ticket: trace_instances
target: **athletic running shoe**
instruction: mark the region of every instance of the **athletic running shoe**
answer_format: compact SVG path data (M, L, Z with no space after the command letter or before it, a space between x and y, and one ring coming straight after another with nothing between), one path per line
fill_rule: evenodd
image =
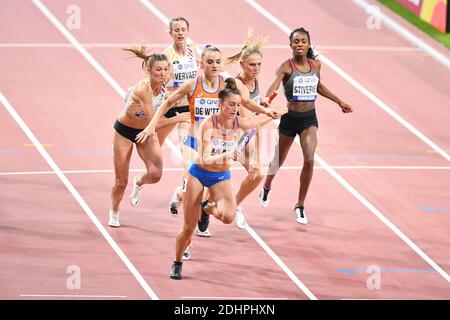
M207 229L204 231L203 232L198 229L198 227L197 225L196 232L197 230L197 235L201 237L211 237L211 233L210 233L209 229Z
M120 227L119 216L119 211L116 211L110 210L109 217L109 223L108 221L109 226L114 227Z
M245 217L242 211L242 207L238 206L237 208L236 206L236 213L234 221L235 225L240 229L246 228L245 227L246 222Z
M136 175L133 180L133 190L130 197L130 201L132 206L137 206L139 203L141 198L142 188L143 188L142 186L138 186L137 183L138 178Z
M296 205L295 209L294 210L296 217L296 221L301 224L305 224L305 226L308 222L307 217L306 219L305 211L304 207L300 205Z
M269 196L270 189L268 190L263 187L259 195L259 202L262 207L267 208L269 205L270 200L268 194Z
M200 232L204 232L207 230L209 223L209 215L204 211L204 207L208 204L208 201L206 200L202 200L201 205L201 214L200 219L198 222L198 228Z
M182 270L182 266L183 262L178 262L174 261L172 264L171 268L170 277L172 279L181 280L182 278L182 273L181 275Z
M180 203L178 196L178 193L182 191L182 187L178 186L175 190L170 201L169 205L169 209L172 215L174 216L178 214L178 207Z
M185 261L190 260L191 254L191 245L188 245L188 246L184 252L183 255L182 259Z

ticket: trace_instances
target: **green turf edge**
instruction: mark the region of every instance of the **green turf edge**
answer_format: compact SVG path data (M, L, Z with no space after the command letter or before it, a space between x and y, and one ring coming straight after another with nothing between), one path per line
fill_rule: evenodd
M450 34L443 33L436 29L432 26L426 22L422 20L417 16L413 13L394 0L377 0L377 1L393 11L416 27L424 32L434 39L442 44L448 49L450 50Z

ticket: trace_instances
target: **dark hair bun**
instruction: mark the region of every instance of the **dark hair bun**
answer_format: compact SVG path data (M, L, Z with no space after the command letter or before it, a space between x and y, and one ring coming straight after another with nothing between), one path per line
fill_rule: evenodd
M230 77L225 80L225 85L226 83L225 89L236 90L237 90L237 87L235 79Z
M241 92L238 90L235 79L233 78L227 78L225 81L225 88L220 91L218 96L221 101L223 101L231 94L241 95Z

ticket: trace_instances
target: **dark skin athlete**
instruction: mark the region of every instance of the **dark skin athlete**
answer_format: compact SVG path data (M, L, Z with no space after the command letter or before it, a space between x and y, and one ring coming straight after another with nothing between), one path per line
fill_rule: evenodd
M297 205L304 206L305 199L312 179L314 164L314 155L317 144L317 127L311 126L301 132L300 137L300 143L304 159L300 177L300 184ZM307 53L311 45L307 34L303 32L295 32L290 42L290 46L293 51L293 59L298 70L304 73L310 72L310 67L307 58ZM264 189L269 190L278 168L282 166L287 156L295 137L285 135L279 132L279 138L275 155L269 167L269 171L264 183ZM286 81L290 76L292 72L290 64L286 61L278 68L275 79L268 89L266 96L268 96L273 92L278 89L282 81ZM353 111L350 105L349 105L334 94L319 81L317 93L335 102L341 109L343 113L349 113ZM315 108L315 102L288 102L288 109L297 112L305 112ZM321 64L319 60L311 60L316 67L320 75Z

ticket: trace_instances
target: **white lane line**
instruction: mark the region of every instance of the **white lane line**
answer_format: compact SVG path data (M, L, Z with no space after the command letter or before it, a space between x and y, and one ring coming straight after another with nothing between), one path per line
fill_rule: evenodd
M340 300L405 300L403 299L391 299L385 298L387 299L379 298L372 298L374 299L370 298L344 298Z
M127 298L127 296L113 295L66 295L38 294L21 294L18 296L23 297L45 297L49 298L52 297L71 298Z
M0 48L32 48L36 49L43 48L74 48L73 44L67 43L0 43ZM137 43L133 43L80 43L81 46L85 48L109 48L118 49L131 46L129 45L134 45ZM160 48L167 47L170 43L145 43L151 48Z
M372 15L376 15L377 18L380 18L383 23L395 32L412 44L430 55L434 59L446 67L450 69L450 60L444 55L429 45L412 33L390 18L380 10L373 10L375 6L370 4L364 0L353 0L354 3L363 9L368 13L371 12Z
M324 45L316 44L315 48L326 50L353 51L365 51L388 52L419 52L423 50L414 47L400 46L366 46L344 45ZM32 48L36 49L47 48L74 48L73 44L65 43L0 43L0 48ZM85 48L110 48L117 49L127 47L136 43L79 43ZM235 49L241 49L243 44L215 44L218 48ZM277 49L288 50L286 44L269 44L264 46L264 49ZM172 44L170 43L145 43L150 48L166 48ZM204 43L199 45L204 46Z
M288 300L287 298L269 297L230 297L222 296L224 297L218 296L182 296L179 298L184 299L192 299L211 300Z
M353 170L357 169L370 170L449 170L450 166L329 166L332 168L338 170ZM323 167L319 166L316 168L320 169L324 169Z
M42 4L40 0L32 0L33 2L38 8L68 40L72 44L74 48L78 50L89 63L94 67L96 71L100 73L103 78L110 84L119 95L124 99L126 92L112 77L95 59L81 44L58 20L48 9L45 5ZM178 149L170 139L166 139L166 144L174 153L182 155Z
M149 10L156 16L167 26L169 25L170 19L160 10L152 3L150 1L144 0L139 0L141 3L143 5Z
M35 136L2 94L1 95L2 102L10 113L50 166L55 172L80 205L97 228L117 254L149 296L151 299L159 299L153 290L110 235L84 200L44 148ZM120 87L104 69L100 67L93 57L87 52L71 34L39 0L32 0L36 6L50 21L78 50L92 65L97 65L97 71L102 74L119 94L125 94L124 90Z
M145 0L139 0L141 4L145 7L157 17L159 18L164 25L169 26L170 19L159 10L154 4L149 1ZM199 56L201 55L202 51L198 45L195 45L195 47L196 51ZM192 38L188 37L187 39L187 43L193 43L193 42Z
M363 94L407 129L417 137L438 153L448 161L450 162L450 155L422 133L385 103L348 74L341 69L328 58L321 53L319 59ZM282 30L289 35L291 33L291 29L254 0L245 0L248 4ZM320 53L317 50L316 53Z
M308 297L308 298L313 300L317 300L317 298L283 262L257 234L247 223L245 228L254 239L266 252L275 262L288 276ZM141 3L147 8L156 16L166 25L170 22L169 18L163 14L160 10L147 0L140 0ZM199 50L198 46L196 50Z
M105 169L97 170L99 169L94 169L92 170L62 170L61 172L65 174L87 174L108 173L114 173L114 169ZM42 175L55 174L55 172L51 171L32 171L26 172L0 172L0 176L19 175ZM177 171L182 171L185 169L181 168L166 168L162 170L166 172ZM147 170L143 169L131 169L128 171L133 172L144 172Z
M450 166L329 166L335 170L400 170L407 171L422 170L427 171L446 170L450 170ZM109 173L114 173L114 169L94 169L90 170L62 170L62 173L67 174L86 174ZM0 172L0 176L29 175L42 175L55 174L55 171L21 171L19 172ZM278 169L281 170L298 170L302 169L302 166L284 166ZM184 171L184 168L164 168L163 172L179 172ZM245 171L244 167L230 167L230 171ZM129 172L145 172L145 169L130 169ZM326 168L319 166L315 166L314 169L321 170L325 170ZM267 170L269 167L262 167L261 170Z
M348 191L356 198L366 207L381 221L390 229L413 250L425 261L431 266L448 282L450 282L450 276L433 260L421 249L410 239L394 224L385 216L371 203L349 183L340 175L335 170L331 168L326 161L316 154L316 161L331 175Z
M156 295L121 249L109 234L88 205L61 170L34 134L29 128L4 95L0 91L0 101L16 122L35 146L38 151L69 191L106 240L141 285L149 296L153 299L159 299Z
M389 228L424 260L430 265L448 282L450 282L450 276L422 250L411 240L396 226L388 219L373 205L353 187L324 160L316 153L315 160L347 190L365 206L381 221ZM278 19L272 15L269 11L262 7L253 0L244 0L273 23L290 35L290 29ZM442 150L441 150L447 159L450 160L450 156ZM298 135L295 140L297 144L300 144L298 137Z
M307 296L310 300L318 300L318 299L295 274L284 262L267 244L250 226L246 221L245 225L245 229L256 241L276 263L288 276Z
M72 45L76 49L80 52L87 61L107 80L118 94L124 97L126 93L114 79L108 74L104 68L100 66L97 62L92 56L78 41L58 20L40 0L31 0L35 5L47 18L65 37Z
M314 47L316 48L326 50L331 50L354 51L364 51L387 52L421 52L422 50L417 48L400 46L361 46L339 45L321 45L319 44ZM283 46L286 48L286 45Z

